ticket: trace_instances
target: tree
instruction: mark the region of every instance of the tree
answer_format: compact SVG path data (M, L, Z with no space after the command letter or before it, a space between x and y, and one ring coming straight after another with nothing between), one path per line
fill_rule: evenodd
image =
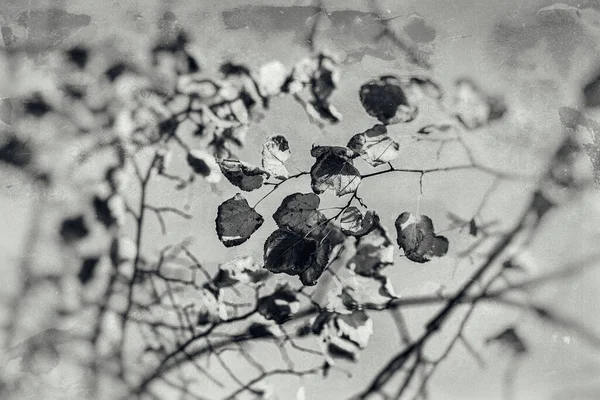
M343 361L357 362L377 327L371 315L389 311L397 323L403 346L388 358L356 398L426 398L431 376L459 343L481 361L465 330L473 311L485 303L522 310L549 324L574 330L583 339L598 347L600 339L577 322L523 296L529 288L575 274L597 264L598 256L578 260L562 269L533 276L525 273L527 248L537 238L552 211L581 196L592 180L579 170L586 153L576 137L576 123L566 124L565 136L540 173L513 173L491 167L477 159L466 138L505 116L508 108L500 96L488 94L470 79L458 80L449 97L430 74L384 75L363 82L357 95L371 128L353 133L342 143L323 142L308 149L292 149L287 136L277 133L264 138L260 166L238 158L247 134L274 102L290 97L304 109L308 122L320 127L343 123L332 98L341 81L339 63L334 55L311 48L310 56L289 67L275 60L253 71L247 66L226 62L220 66L220 78L207 78L186 34L179 30L158 40L152 49L150 66L122 58L101 68L90 59L105 57L102 49L78 46L59 53L58 67L67 64L49 92L35 91L9 101L22 116L5 133L0 148L0 161L32 181L37 191L26 252L40 248L42 228L54 231L65 266L60 270L41 274L31 257L24 257L18 269L23 284L12 304L13 312L5 330L8 361L19 359L24 378L4 377L4 386L16 396L28 385L28 376L48 373L58 364L58 346L67 342L79 351L67 352L70 360L81 368L86 396L163 397L165 388L190 398L202 398L206 386L227 398L271 396L266 378L344 372ZM235 257L210 270L187 240L176 243L147 243L148 220L155 217L164 235L178 218L192 219L185 207L153 204L151 191L171 187L175 196L194 189L193 183L202 179L216 189L229 184L240 190L213 210L215 234L226 248L242 246L269 222L277 224L263 244L262 259ZM385 176L411 175L418 178L419 196L423 194L425 177L468 170L493 179L474 212L466 218L450 213L451 227L443 233L438 229L444 222L405 208L397 212L392 226L386 224L366 191L359 194L362 185ZM456 289L412 297L397 295L388 273L400 256L416 264L432 265L449 256L471 260L474 268ZM418 127L406 135L436 152L435 166L403 167L403 145L389 131L414 121L432 107L446 118ZM53 325L20 343L14 343L24 332L21 320L30 295L49 284L59 299L52 305ZM527 181L529 190L519 209L505 221L486 220L484 212L502 181ZM517 323L489 333L488 342L503 345L517 360L531 348ZM409 332L403 311L407 307L437 305L420 332ZM306 177L311 183L282 198L275 210L259 211L258 205ZM407 52L410 60L426 67L427 63L382 21L382 34ZM279 366L248 346L257 343L275 344L285 365ZM309 152L313 162L295 171L289 161L296 151ZM459 231L473 239L467 249L454 249L449 231ZM91 313L91 324L65 330L65 321ZM463 154L461 162L447 163L441 155L448 147ZM71 206L57 218L56 192L65 193L60 200ZM428 353L427 344L438 341L444 349L437 358ZM312 365L300 368L295 359L309 360ZM249 202L250 191L263 195ZM48 148L48 142L60 143L60 148ZM232 357L245 364L232 366ZM451 335L447 344L440 337Z

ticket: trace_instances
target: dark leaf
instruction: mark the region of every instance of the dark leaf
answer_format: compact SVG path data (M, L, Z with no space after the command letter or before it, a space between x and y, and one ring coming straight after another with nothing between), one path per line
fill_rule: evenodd
M238 160L228 159L219 161L219 165L222 173L232 184L245 191L251 191L259 188L263 185L264 181L268 176L267 172L255 166Z
M220 181L222 175L218 164L213 156L201 150L193 150L188 153L187 158L188 164L196 174L203 176L208 183L216 183Z
M255 322L253 322L248 328L247 330L249 335L254 338L259 338L272 337L274 336L272 332L269 328L270 328L270 326Z
M303 235L315 237L325 228L323 225L327 219L318 209L320 203L320 199L315 193L295 193L287 196L274 214L273 217L279 228L287 228L294 232Z
M343 233L354 236L363 236L369 233L379 225L379 216L373 211L369 210L363 215L358 208L351 206L343 211L340 217L340 226Z
M78 276L79 281L84 285L90 281L94 277L94 273L100 259L100 258L95 256L93 257L88 257L83 260Z
M223 75L227 76L236 75L243 75L250 76L250 70L245 65L230 63L232 62L225 62L227 63L223 63L220 67L220 71Z
M330 241L326 238L319 240L301 235L284 229L278 229L269 236L264 245L264 256L265 268L274 273L285 273L289 275L298 275L304 285L311 286L315 284L327 265L331 246Z
M87 64L89 56L89 51L85 47L81 46L76 46L66 51L67 56L69 61L76 65L79 69L84 69Z
M124 63L120 62L110 67L105 71L105 75L111 83L112 82L113 82L121 75L127 70L127 65Z
M277 135L269 138L262 146L262 166L264 170L273 176L279 179L286 179L289 177L289 173L285 166L285 162L289 159L291 153L287 139L281 135Z
M116 224L121 223L125 216L124 213L125 213L123 200L120 196L115 194L107 198L102 198L96 195L93 200L93 205L97 219L108 229Z
M397 158L399 154L399 144L390 138L387 134L387 128L383 125L378 124L364 132L354 135L348 143L347 147L352 150L358 153L372 166L376 166L387 163Z
M361 86L359 94L361 102L368 114L376 118L382 123L387 125L402 122L407 122L411 121L416 117L417 111L416 107L410 105L399 80L395 77L391 76L383 76L376 80L372 80Z
M469 223L469 234L472 236L477 236L478 232L478 227L474 219L471 219Z
M591 108L600 106L600 76L595 76L590 82L585 85L582 91L583 93L583 101L585 106Z
M337 196L342 196L356 191L361 181L361 176L359 172L352 164L352 160L356 155L353 151L345 147L316 146L311 149L311 156L318 158L311 169L312 187L313 191L318 194L322 193L329 189L334 191Z
M288 284L284 284L277 286L272 294L262 297L258 301L258 312L267 319L275 321L277 324L281 324L291 318L294 313L298 311L300 305L295 292Z
M33 158L31 147L28 143L21 140L14 135L10 135L7 142L0 145L0 161L10 164L16 167L24 167L30 164Z
M25 101L25 112L33 116L38 117L42 117L53 109L43 100L40 94L35 94L32 98Z
M237 246L247 241L254 232L263 224L264 220L262 216L249 206L248 201L239 193L222 203L218 208L218 212L216 220L216 228L218 236L222 243L227 247Z
M59 233L65 242L70 243L81 239L85 237L89 234L89 230L86 223L83 215L81 215L63 220Z
M400 248L404 250L406 257L410 260L415 262L424 263L429 261L434 257L442 257L448 252L448 240L443 236L435 235L433 224L430 218L424 215L417 217L408 212L404 212L396 219L395 224L398 236L397 242Z

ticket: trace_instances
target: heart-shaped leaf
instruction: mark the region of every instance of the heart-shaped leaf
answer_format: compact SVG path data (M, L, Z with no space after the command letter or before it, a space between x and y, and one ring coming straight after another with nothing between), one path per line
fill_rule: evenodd
M357 156L353 151L345 147L315 146L311 151L311 155L317 158L316 163L311 167L312 188L315 193L319 194L329 189L334 191L337 196L342 196L356 191L361 181L361 176L359 172L352 164L352 159Z
M311 286L315 284L327 265L331 246L330 242L326 237L322 240L318 240L310 237L306 237L300 234L284 229L278 229L269 236L264 246L264 256L265 268L274 273L285 273L289 275L298 275L304 285Z
M232 184L245 191L251 191L260 188L263 184L266 177L268 177L268 173L260 168L238 160L227 159L219 161L219 165L222 173Z
M313 193L294 193L283 199L282 203L274 214L273 217L279 228L286 228L299 234L316 237L325 227L323 225L327 219L318 209L320 202L320 197Z
M348 148L360 154L367 162L373 166L377 166L391 161L397 158L399 154L399 144L390 138L387 134L387 130L384 125L378 124L364 132L354 135L348 143Z
M289 177L289 173L284 163L289 159L291 153L287 139L281 135L271 136L263 145L262 150L262 166L264 170L276 178L281 179L286 179Z
M227 247L237 246L247 241L250 237L264 222L264 218L248 205L248 201L239 193L222 203L218 208L218 212L216 220L216 230L219 238L223 244Z
M358 208L351 206L343 211L340 217L340 227L343 233L354 236L363 236L371 232L379 223L379 216L373 211L369 210L363 215Z
M433 223L429 217L422 215L417 217L408 212L404 212L396 219L395 224L398 236L397 241L400 248L404 250L406 257L410 260L415 262L424 263L429 261L434 257L442 257L448 252L448 240L443 236L435 235L434 230Z
M388 125L403 122L410 122L417 116L417 108L409 104L408 100L399 80L395 77L391 76L383 76L376 80L372 80L361 86L359 93L361 102L368 114L376 118L382 123Z

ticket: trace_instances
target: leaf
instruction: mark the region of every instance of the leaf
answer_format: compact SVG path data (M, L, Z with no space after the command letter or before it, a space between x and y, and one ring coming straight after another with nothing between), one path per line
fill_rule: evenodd
M219 165L222 173L232 184L245 191L251 191L259 188L263 185L265 178L269 175L263 170L250 164L238 160L228 159L219 161Z
M33 154L32 149L29 143L18 138L17 136L10 134L7 141L0 143L0 161L11 165L15 167L25 167L33 161Z
M35 117L41 118L49 112L52 111L52 107L45 101L39 93L32 96L32 98L25 100L25 112Z
M521 355L527 353L527 348L520 336L514 327L509 327L501 332L486 339L486 344L490 344L496 342L507 348L513 352L517 355Z
M317 159L310 172L312 181L311 184L313 191L318 194L322 193L329 189L334 191L337 196L342 196L356 191L361 181L361 176L359 172L352 164L352 159L356 156L353 151L345 147L316 146L312 148L311 155Z
M373 211L369 210L363 215L357 207L350 206L343 211L340 217L340 226L343 233L354 236L363 236L369 233L379 225L379 216Z
M478 227L474 218L469 221L469 234L472 236L477 236L478 232Z
M327 219L318 209L320 202L320 197L313 193L295 193L285 197L279 207L274 214L273 217L279 228L287 228L292 231L302 235L313 236L317 236L323 229L322 225Z
M374 229L370 233L359 238L356 243L356 253L348 262L347 267L356 273L356 274L369 277L380 273L379 271L388 266L393 264L394 260L394 247L392 242L388 235L387 231L379 222Z
M78 45L67 50L65 53L69 61L74 64L80 69L84 69L88 61L89 57L89 50L84 47Z
M248 257L238 257L220 265L219 266L219 271L216 276L212 281L213 285L220 289L222 288L234 286L238 283L248 284L257 283L267 279L270 274L267 270L263 269L261 265L257 264L252 257L246 256Z
M598 107L600 104L600 75L596 75L582 88L583 96L583 101L585 106L591 108Z
M278 229L269 236L264 245L264 256L265 268L274 273L285 273L289 275L298 275L304 285L310 286L314 286L327 265L332 243L326 237L322 240L318 240L310 237L306 237L297 233L284 229Z
M264 220L262 216L249 206L248 201L239 193L233 197L225 201L219 206L216 221L216 228L219 239L226 247L230 247L239 245L247 241L254 232L263 224Z
M377 118L380 122L386 125L411 121L417 116L417 108L410 105L399 80L395 77L391 76L383 76L376 80L372 80L361 86L359 93L361 102L364 108L370 116Z
M313 322L313 332L319 335L326 351L333 357L343 358L352 361L356 361L360 350L366 348L370 337L373 333L373 322L364 311L359 310L347 315L332 313L326 311L321 313Z
M454 111L457 118L467 129L474 129L482 126L493 120L498 119L504 115L506 111L506 106L501 98L487 95L473 82L467 79L459 79L456 83L456 92L454 104Z
M89 232L86 222L83 215L79 215L71 218L66 218L62 223L60 229L60 235L66 243L72 243L76 241L80 240L88 236Z
M396 219L395 224L398 236L397 241L400 248L404 250L406 257L410 260L415 262L424 263L429 261L434 257L442 257L448 252L448 240L443 236L435 235L433 224L430 218L424 215L417 217L408 212L404 212Z
M262 151L262 166L264 170L276 178L283 180L289 178L289 173L285 166L285 162L289 159L291 153L287 139L281 135L276 135L271 137L263 144Z
M279 284L272 294L259 298L257 307L260 314L267 319L275 321L278 325L290 319L293 314L299 310L300 304L297 298L296 292L287 284Z
M116 194L104 199L98 196L99 195L94 196L93 203L94 210L97 218L106 228L116 225L122 225L125 219L125 204L123 198Z
M80 270L78 274L78 278L81 284L86 285L94 276L95 270L99 262L100 258L96 256L91 257L83 258L82 264Z
M397 158L399 154L399 144L390 138L387 134L387 128L383 125L378 124L364 132L354 135L348 143L347 147L352 150L360 154L367 162L373 166L377 166L391 161Z
M208 183L216 183L220 181L222 175L219 170L219 166L213 156L201 150L193 150L188 153L187 158L188 164L196 174L203 176Z

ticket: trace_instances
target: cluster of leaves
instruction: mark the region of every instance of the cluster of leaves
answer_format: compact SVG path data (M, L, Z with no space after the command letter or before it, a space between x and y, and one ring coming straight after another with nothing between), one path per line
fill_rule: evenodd
M296 192L285 197L273 215L277 228L264 242L264 267L272 273L298 276L302 285L313 286L344 250L353 253L345 265L349 278L329 298L328 306L305 330L321 336L325 351L332 356L356 359L358 351L365 347L372 330L371 324L362 307L382 308L396 297L390 281L381 271L394 263L394 244L375 210L368 209L356 193L364 176L353 163L358 157L374 168L389 163L401 155L400 145L388 135L388 125L411 122L418 115L420 101L442 102L443 93L438 84L428 78L417 76L406 78L383 76L360 86L359 98L367 114L378 119L380 123L351 137L346 146L312 145L311 154L316 160L309 171L290 176L285 165L291 154L287 139L281 135L270 137L263 145L262 168L237 160L224 160L220 162L221 171L230 183L244 191L254 191L265 185L275 186L268 196L286 180L310 174L312 193ZM397 244L408 260L422 264L447 254L449 246L447 238L436 234L430 217L403 212L396 219ZM216 230L219 238L226 247L236 246L246 242L263 224L266 219L238 192L219 206L216 221ZM499 99L482 94L474 84L458 81L454 117L468 129L475 129L500 117L506 110ZM338 197L350 195L350 200L332 217L320 209L320 195L330 191ZM419 130L418 135L427 135L435 130L443 133L447 128L431 125ZM286 305L281 312L283 320L289 317L290 308ZM288 292L285 302L294 297ZM352 204L355 200L364 211Z
M304 287L316 285L327 270L336 278L337 287L331 290L324 304L311 303L315 317L298 329L297 337L318 336L325 358L324 373L337 357L355 362L373 334L373 324L365 309L384 309L398 298L384 270L394 264L394 252L397 247L409 261L422 264L449 253L449 239L437 233L430 217L401 210L395 221L395 242L374 209L369 209L358 194L362 181L383 171L366 173L358 167L375 168L388 165L402 157L402 146L389 134L390 125L414 122L426 101L441 106L446 97L440 86L427 76L382 76L362 84L357 96L374 126L350 136L345 146L315 145L309 151L314 160L309 170L290 175L287 164L292 155L288 139L279 133L265 139L260 167L239 159L236 154L252 126L278 97L290 96L304 108L310 121L320 126L341 122L341 116L330 100L340 81L336 58L323 52L302 60L289 69L275 60L253 71L245 65L223 63L219 79L207 78L190 48L188 37L182 32L158 42L152 51L152 66L143 66L120 60L107 64L90 62L95 52L80 46L65 51L60 61L68 61L69 76L56 82L57 93L33 93L23 101L23 114L32 120L58 119L70 122L69 136L78 139L94 137L93 145L79 154L78 163L82 164L91 152L109 149L109 161L102 167L100 183L86 199L87 209L65 217L57 229L63 244L77 248L81 264L76 275L82 286L92 282L104 256L130 287L147 285L157 277L166 287L164 293L154 295L147 308L174 297L201 308L171 307L194 322L171 328L166 321L137 321L152 326L160 349L150 346L146 351L158 353L166 360L174 359L182 344L209 334L218 326L259 316L263 319L246 326L240 337L290 339L282 326L299 314ZM242 192L222 202L216 211L216 234L225 247L243 245L265 223L265 217L242 194L271 186L266 198L288 180L310 175L310 190L286 195L272 217L277 226L264 242L262 263L241 257L220 265L217 274L209 275L195 258L192 280L168 277L163 270L163 254L155 265L142 256L138 247L144 210L153 210L164 225L160 212L170 211L188 217L178 210L149 206L142 197L139 211L128 204L126 175L136 175L143 190L153 177L175 180L180 190L198 178L215 185L223 178ZM507 111L502 98L484 93L472 80L457 80L451 117L466 130L475 130L502 117ZM582 186L572 168L580 154L576 143L567 141L556 154L543 191L536 195L536 208L540 216L554 205L553 191ZM53 173L34 164L37 150L16 127L0 145L0 161L18 168L30 169L52 183ZM526 346L512 327L488 340L503 344L519 354L526 352ZM106 248L85 254L84 239L92 237L98 226L111 237ZM171 174L171 161L176 150L182 151L190 173L188 179ZM430 124L416 131L416 136L445 135L452 129L451 124ZM137 242L122 233L128 212L138 224ZM228 300L249 287L255 295L253 304L241 305ZM340 208L320 208L324 193L348 200ZM288 281L271 284L276 273L297 276L302 286L296 288ZM142 172L136 157L149 149L151 154L148 170ZM156 325L175 333L171 353ZM469 224L471 236L478 236L478 228L473 218ZM199 285L194 272L203 271L207 280ZM131 294L123 320L127 320L133 307ZM189 329L191 336L186 341L177 336ZM343 265L337 272L329 268L337 261ZM133 274L122 265L133 264Z
M400 156L400 145L388 135L387 125L412 121L418 113L418 102L425 98L438 103L444 97L441 88L429 78L419 77L402 78L383 76L361 86L359 96L366 112L382 122L363 132L353 135L346 146L314 145L310 154L316 159L310 170L312 193L295 193L285 198L273 217L279 228L265 242L264 251L265 267L273 272L299 276L304 285L314 285L326 267L333 249L347 237L363 238L380 226L378 214L373 210L362 211L351 204L355 199L364 207L356 194L364 175L354 166L354 160L360 158L373 167L389 163ZM284 164L291 154L288 143L284 136L278 135L268 139L263 146L262 168L236 160L224 160L219 163L224 176L234 185L244 191L257 190L264 184L279 185L268 181L272 173L280 182L291 178ZM432 221L426 216L414 216L405 211L398 218L396 225L399 246L410 260L421 263L446 254L448 250L448 240L435 234ZM216 229L220 239L227 247L243 244L264 223L264 219L239 192L219 206L216 222ZM472 84L459 81L455 117L467 127L474 128L500 117L505 110L498 99L483 94ZM352 194L350 201L337 215L328 218L319 209L319 195L329 191L340 197ZM429 134L432 127L425 127L418 133ZM326 85L316 80L316 86Z

